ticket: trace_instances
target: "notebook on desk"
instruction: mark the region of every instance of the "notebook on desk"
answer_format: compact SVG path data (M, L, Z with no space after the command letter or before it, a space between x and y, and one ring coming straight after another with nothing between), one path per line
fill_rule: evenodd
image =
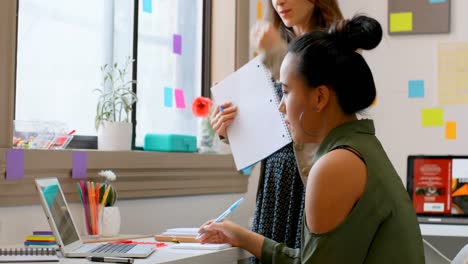
M262 63L260 57L256 57L245 65L220 82L211 89L215 103L219 105L225 102L232 102L234 106L238 106L238 113L232 124L228 128L227 133L234 159L238 170L243 169L267 157L283 147L292 141L291 137L283 116L278 110L280 99L277 93L275 85L270 76L269 72Z
M42 206L60 249L62 253L65 257L85 257L89 256L104 257L128 257L141 258L149 256L156 248L152 245L146 245L99 243L94 243L84 244L75 225L65 198L57 178L47 178L45 179L36 179L35 182L40 198Z

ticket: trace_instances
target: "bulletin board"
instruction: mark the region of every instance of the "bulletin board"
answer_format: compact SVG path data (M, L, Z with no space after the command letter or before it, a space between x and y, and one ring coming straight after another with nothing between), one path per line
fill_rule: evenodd
M451 0L388 0L388 30L389 34L425 34L450 33L450 12Z

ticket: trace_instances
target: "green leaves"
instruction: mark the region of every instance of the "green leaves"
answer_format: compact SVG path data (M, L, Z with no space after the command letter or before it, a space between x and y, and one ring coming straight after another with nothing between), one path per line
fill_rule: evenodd
M137 95L132 90L132 84L137 82L134 80L127 80L128 70L134 61L134 60L128 57L123 67L119 67L118 62L110 66L106 64L100 67L103 77L103 82L101 83L101 87L94 90L95 92L99 93L98 102L96 110L95 125L96 130L98 129L102 121L121 122L129 122L133 105L137 102Z

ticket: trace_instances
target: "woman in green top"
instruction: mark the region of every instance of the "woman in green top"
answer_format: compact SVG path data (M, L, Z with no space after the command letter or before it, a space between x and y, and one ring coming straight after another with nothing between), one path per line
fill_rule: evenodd
M282 63L280 74L283 96L279 110L284 113L294 141L300 143L316 142L320 144L307 180L305 204L305 215L303 222L301 248L295 250L243 228L228 220L218 223L208 222L200 228L207 231L201 238L201 243L229 243L247 250L266 263L424 263L422 240L414 209L401 181L375 134L372 120L358 120L356 114L370 106L375 99L376 91L372 74L366 62L356 50L361 49L371 50L378 45L382 37L382 28L376 20L362 15L339 22L327 32L315 32L304 35L290 45L288 53Z

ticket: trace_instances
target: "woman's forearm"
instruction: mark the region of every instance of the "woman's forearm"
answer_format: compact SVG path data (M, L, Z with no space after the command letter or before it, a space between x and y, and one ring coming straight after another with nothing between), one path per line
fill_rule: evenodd
M263 244L265 238L261 235L246 229L245 229L240 239L240 242L239 247L244 249L248 251L252 254L259 259L261 259L261 256Z

